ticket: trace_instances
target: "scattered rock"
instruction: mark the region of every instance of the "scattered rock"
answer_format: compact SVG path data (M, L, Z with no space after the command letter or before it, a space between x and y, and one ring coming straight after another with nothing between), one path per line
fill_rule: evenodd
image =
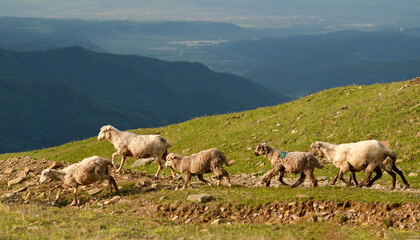
M295 129L294 128L291 132L291 134L297 134L299 132Z
M205 203L211 200L212 198L212 196L211 195L203 194L198 194L194 195L189 195L187 198L188 202L189 201L200 203Z
M15 170L12 168L6 168L4 171L5 174L9 174L13 172Z
M272 214L273 216L278 218L281 219L283 218L283 214L279 212L273 212Z
M16 193L24 191L28 188L26 187L21 187L21 188L14 190L13 193Z
M115 196L109 200L104 202L104 205L112 205L118 203L121 199L121 197L119 196Z
M22 182L24 178L22 177L18 177L18 178L8 181L8 186L10 186L21 183Z
M221 220L222 219L217 218L219 219L215 219L211 224L212 225L218 224Z
M91 189L87 191L89 195L91 195L92 196L97 194L101 192L103 190L100 188L95 188Z
M141 158L143 159L139 159L134 162L130 167L131 168L142 166L143 166L149 163L155 159L152 158Z
M417 177L418 175L418 173L416 173L412 172L407 175L410 177Z

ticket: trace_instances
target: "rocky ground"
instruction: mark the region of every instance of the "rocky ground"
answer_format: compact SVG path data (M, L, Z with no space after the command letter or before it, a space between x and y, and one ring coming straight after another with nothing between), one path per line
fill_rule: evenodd
M88 208L93 205L98 206L94 211L103 211L107 206L126 201L130 201L137 207L130 210L130 214L148 217L162 216L173 221L203 223L224 223L229 224L233 222L275 224L284 224L302 220L310 222L317 221L334 221L340 224L376 225L400 229L418 229L420 218L420 203L404 203L400 204L370 203L351 201L342 202L313 200L270 203L259 206L227 206L211 204L200 204L195 201L207 201L209 196L198 196L198 200L186 203L175 202L170 204L164 201L154 202L143 199L134 200L118 196L108 198L98 197L98 193L104 189L103 183L97 183L86 187L81 187L80 191L87 191L90 195L89 200L81 201L79 208ZM69 202L56 200L56 193L61 187L60 182L52 181L40 186L38 182L41 171L46 168L61 168L69 164L64 162L54 162L46 160L39 160L28 157L15 157L0 162L0 201L5 204L38 204L48 206L70 207ZM133 170L126 170L122 174L113 174L119 186L135 183L134 186L141 194L162 189L177 190L182 182L166 176L156 179L146 173ZM260 173L231 175L232 183L252 187L262 187ZM397 187L394 191L406 192L420 196L420 189ZM330 184L327 177L317 177L319 186ZM383 191L390 191L389 186L376 185L372 187ZM285 182L290 183L296 182L297 178L285 178ZM273 179L271 188L279 186L279 182ZM310 181L306 181L300 187L311 187ZM203 184L201 182L193 181L191 186ZM122 210L113 214L126 213ZM71 196L71 192L67 192L67 196ZM298 197L304 198L308 196L303 195Z

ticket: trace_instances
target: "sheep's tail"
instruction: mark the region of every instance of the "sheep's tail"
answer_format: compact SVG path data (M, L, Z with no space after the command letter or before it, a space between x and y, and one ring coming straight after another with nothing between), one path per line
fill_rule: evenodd
M313 157L315 163L315 167L320 169L324 168L324 163L319 161L319 159L314 156Z
M397 154L393 151L389 149L387 149L388 151L386 153L387 157L391 158L393 162L394 166L397 159Z
M162 156L162 159L166 161L166 156L167 158L168 153L167 149L166 149Z
M228 161L226 157L223 153L219 151L220 153L220 155L223 159L224 164L227 166L232 166L235 162L235 160Z
M228 162L227 161L225 162L226 166L232 166L235 162L235 160L232 160Z

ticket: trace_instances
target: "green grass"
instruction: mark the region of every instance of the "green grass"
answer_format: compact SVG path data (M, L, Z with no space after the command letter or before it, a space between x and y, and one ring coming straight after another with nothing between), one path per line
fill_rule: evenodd
M340 226L338 229L336 224L323 222L308 223L304 221L300 221L295 224L286 225L244 224L239 223L210 225L211 224L184 224L174 221L158 219L142 219L127 213L104 213L91 210L82 210L71 208L48 208L31 205L13 206L0 205L0 237L7 239L137 239L256 239L375 239L387 237L389 239L398 239L418 236L415 231L407 231L387 230L369 226Z

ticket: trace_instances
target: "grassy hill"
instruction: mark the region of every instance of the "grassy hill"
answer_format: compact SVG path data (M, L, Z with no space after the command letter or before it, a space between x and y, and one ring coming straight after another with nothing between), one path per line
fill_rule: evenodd
M416 172L420 167L419 114L420 108L419 77L410 81L366 86L350 86L326 90L289 103L242 112L198 118L182 123L160 128L137 129L132 131L138 134L160 134L169 140L174 146L168 151L188 155L209 148L216 147L222 150L229 159L235 159L238 163L229 168L229 173L247 173L265 171L269 168L266 159L254 157L254 149L258 143L266 142L278 149L289 151L307 151L311 143L315 141L325 141L335 143L342 143L373 139L383 141L398 154L398 165L406 175L411 172ZM0 155L0 159L6 159L14 155L28 155L39 159L46 158L50 160L75 162L92 155L98 155L109 158L113 152L113 146L108 142L98 142L94 137L81 141L71 142L60 146L28 152L4 154ZM325 168L317 171L316 175L333 176L337 172L336 168L329 165ZM419 187L420 179L409 177L409 182L414 186ZM144 168L151 174L156 171L156 165L153 164ZM391 177L385 174L381 181L390 181ZM129 159L125 166L129 166L133 159ZM265 162L264 166L260 165Z
M374 138L383 141L398 153L398 166L404 173L413 188L388 191L392 179L387 173L378 181L385 189L373 189L324 185L316 188L263 187L235 184L231 189L225 186L213 187L198 185L183 191L174 191L177 181L169 179L169 169L164 169L165 176L157 180L137 171L130 171L126 174L114 174L123 195L117 204L103 205L110 195L107 191L92 196L83 191L78 193L84 204L75 208L67 205L73 198L73 191L63 192L57 206L49 206L56 195L57 182L25 187L26 182L38 181L40 170L51 163L34 159L29 180L16 186L8 186L7 180L0 180L0 234L6 238L51 239L108 238L129 239L133 238L168 239L183 239L189 237L196 239L325 239L326 235L338 239L415 239L418 235L418 219L419 199L418 190L420 183L418 176L407 176L412 172L419 172L419 134L420 78L409 81L367 86L350 86L326 90L286 104L243 112L198 118L182 123L160 128L138 129L132 131L141 134L158 133L170 140L174 146L169 151L188 154L212 147L217 147L224 151L229 159L236 159L236 164L227 169L234 179L242 178L243 173L265 172L268 168L266 158L254 156L254 148L258 143L267 141L274 147L288 151L308 149L311 142L321 140L337 143L350 142ZM98 155L110 158L114 148L107 142L98 142L95 137L55 147L28 152L1 154L0 161L15 156L28 155L38 159L46 158L50 160L76 162L87 156ZM187 200L189 194L210 193L214 199L207 203L192 203ZM0 163L10 163L16 171L10 174L14 178L18 169L24 169L26 158L14 158ZM329 179L337 173L337 169L328 164L324 169L314 171L316 176L327 176ZM156 172L156 165L152 164L140 169L152 173ZM149 186L141 186L141 180L161 186L154 190ZM25 204L19 203L19 197L31 200ZM87 189L105 187L100 183ZM8 165L2 164L2 171L6 171ZM245 180L253 179L246 173ZM286 174L286 178L292 178L292 174ZM130 159L126 167L134 160ZM171 183L171 189L166 188Z

